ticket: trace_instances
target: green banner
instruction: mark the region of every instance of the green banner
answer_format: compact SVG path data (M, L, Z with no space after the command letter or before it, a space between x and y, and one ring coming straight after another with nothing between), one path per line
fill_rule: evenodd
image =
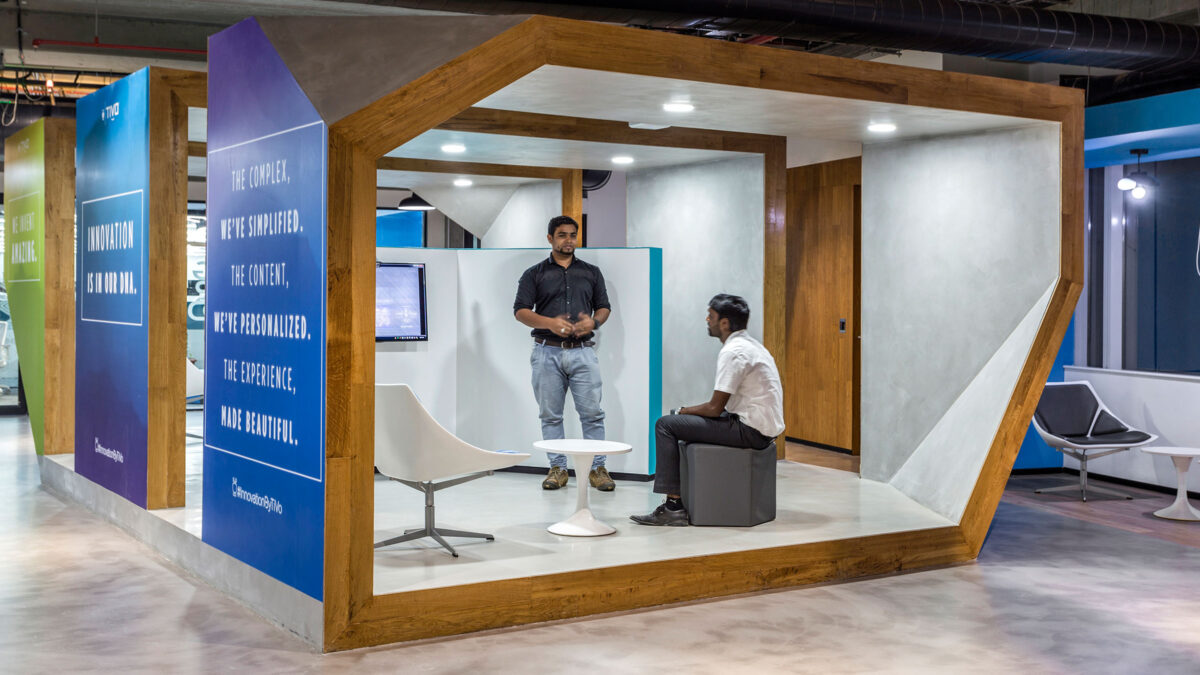
M4 165L4 226L3 277L10 308L12 326L30 421L38 455L43 453L44 421L45 325L45 283L44 279L45 203L44 120L39 120L6 139Z

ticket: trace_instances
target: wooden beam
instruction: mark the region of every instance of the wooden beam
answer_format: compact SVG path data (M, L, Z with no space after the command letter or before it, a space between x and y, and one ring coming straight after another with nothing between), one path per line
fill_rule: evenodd
M188 156L193 157L207 157L207 143L201 142L189 141L187 149Z
M572 217L583 228L583 205L582 170L576 169L569 171L563 176L561 186L562 214ZM579 234L579 242L584 241L582 230Z
M327 436L324 640L326 647L338 643L372 604L373 552L374 360L374 259L376 163L383 154L430 129L544 63L535 24L524 22L330 126L328 199Z
M1055 121L1062 121L1076 104L1077 95L1069 88L798 52L635 29L613 25L537 16L528 21L542 26L549 65L797 93L865 101L900 104Z
M188 105L202 102L208 77L203 73L157 68L151 68L149 82L149 220L147 230L149 265L147 273L149 362L147 416L147 509L184 507L186 477L184 401L186 397L186 306L181 300L180 289L186 288L186 223L187 207Z
M786 226L787 206L786 138L770 137L772 141L763 154L764 168L764 223L763 324L764 328L763 343L775 359L779 373L787 372L786 334L788 309L786 276L787 270L787 230ZM776 439L777 458L784 458L786 450L786 431Z
M572 169L562 168L448 161L390 157L379 158L376 164L377 170L435 173L444 173L491 176L563 180Z
M327 236L327 275L328 279L326 401L326 484L324 608L326 641L342 633L372 598L373 541L374 391L375 353L374 349L375 161L371 155L335 131L329 134Z
M620 144L701 149L717 151L740 152L765 154L781 137L777 136L680 127L670 127L658 130L634 129L624 122L482 108L470 108L439 125L437 129L473 133L482 133Z
M544 64L542 26L537 22L528 20L491 39L467 53L429 72L397 90L382 97L366 107L341 119L333 125L345 135L347 142L353 143L375 158L405 143ZM406 111L404 119L397 116L398 111Z
M45 202L44 227L45 350L44 355L44 427L43 446L45 455L74 453L75 407L75 234L74 211L75 189L75 119L50 117L44 121Z
M344 632L327 644L328 649L339 650L462 633L691 600L699 596L716 597L943 565L965 560L970 554L955 526L932 529L660 561L377 596Z

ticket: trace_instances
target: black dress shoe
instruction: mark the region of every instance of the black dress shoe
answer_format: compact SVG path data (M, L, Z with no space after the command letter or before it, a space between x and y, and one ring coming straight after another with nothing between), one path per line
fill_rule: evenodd
M656 508L652 513L645 515L631 515L630 519L639 524L651 526L689 526L689 515L685 509L672 510L667 508L666 503Z

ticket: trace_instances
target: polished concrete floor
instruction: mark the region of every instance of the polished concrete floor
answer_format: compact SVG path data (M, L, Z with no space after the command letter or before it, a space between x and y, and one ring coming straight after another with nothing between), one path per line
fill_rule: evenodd
M25 419L0 417L0 483L6 496L0 517L0 666L4 672L207 672L211 671L300 672L576 672L590 669L620 672L761 673L1200 673L1200 549L1031 508L1002 503L981 558L975 564L848 583L761 594L500 631L457 638L322 656L260 619L234 601L186 575L113 526L81 508L62 502L41 489Z

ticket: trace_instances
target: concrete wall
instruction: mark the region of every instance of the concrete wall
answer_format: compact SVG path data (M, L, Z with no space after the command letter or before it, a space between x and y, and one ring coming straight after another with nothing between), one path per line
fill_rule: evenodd
M548 248L546 237L546 227L551 218L561 214L562 204L561 185L557 180L520 185L514 192L493 222L483 235L482 242L484 248Z
M712 295L723 292L745 296L751 307L750 333L762 338L764 218L763 164L757 157L632 172L627 173L627 245L663 248L663 402L665 409L707 401L713 390L719 341L708 336L704 320L707 304Z
M960 518L1026 357L1058 275L1060 248L1060 177L1058 128L1050 124L970 135L871 145L864 147L862 202L862 365L861 420L862 473L865 478L888 481L918 501L954 520Z

